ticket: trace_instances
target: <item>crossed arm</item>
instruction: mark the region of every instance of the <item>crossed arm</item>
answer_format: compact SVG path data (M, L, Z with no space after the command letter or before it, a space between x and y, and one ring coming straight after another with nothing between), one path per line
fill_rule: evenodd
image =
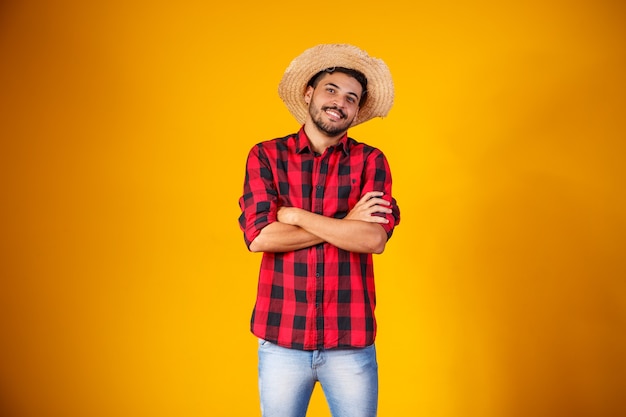
M326 242L345 250L353 252L370 253L382 253L385 247L388 235L380 224L389 222L383 217L373 216L372 213L392 213L390 203L382 198L383 192L373 191L365 194L343 219L331 218L294 207L280 207L277 214L278 221L272 223L263 228L260 233L250 244L250 250L254 252L281 252L297 250L321 243Z

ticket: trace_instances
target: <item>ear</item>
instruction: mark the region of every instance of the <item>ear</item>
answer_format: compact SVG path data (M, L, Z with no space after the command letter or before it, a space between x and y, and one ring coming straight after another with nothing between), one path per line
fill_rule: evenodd
M311 101L312 96L314 89L312 86L308 86L305 92L304 96L304 100L307 105L309 105Z

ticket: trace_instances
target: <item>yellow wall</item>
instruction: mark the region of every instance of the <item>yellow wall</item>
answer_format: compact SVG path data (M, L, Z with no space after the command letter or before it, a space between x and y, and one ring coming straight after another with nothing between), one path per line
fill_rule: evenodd
M80 2L43 0L0 4L0 228L0 415L10 417L138 417L257 416L256 344L248 329L260 256L246 252L237 221L246 152L256 142L293 132L298 127L275 94L284 67L302 50L321 42L350 42L387 61L394 75L398 95L390 116L354 128L350 135L383 149L391 164L403 219L384 255L376 257L379 306L380 416L479 417L608 417L626 414L626 317L625 208L626 17L623 2L606 0L490 2L372 0L335 2L251 1L206 2ZM311 406L310 416L329 416L319 389Z

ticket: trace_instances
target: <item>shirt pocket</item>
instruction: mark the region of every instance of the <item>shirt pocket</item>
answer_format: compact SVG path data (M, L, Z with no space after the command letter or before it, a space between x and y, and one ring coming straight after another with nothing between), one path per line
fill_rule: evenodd
M337 210L341 217L342 218L356 205L360 198L361 194L361 179L359 173L352 173L349 175L345 175L339 176L338 183L338 188L337 192L338 198Z

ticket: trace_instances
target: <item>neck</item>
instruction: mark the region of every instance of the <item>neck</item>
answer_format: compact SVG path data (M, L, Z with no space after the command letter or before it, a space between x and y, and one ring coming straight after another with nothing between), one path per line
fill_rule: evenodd
M310 142L312 150L317 153L321 154L329 147L337 144L346 132L345 131L337 135L333 136L328 136L323 132L318 129L312 121L307 120L304 126L304 130Z

